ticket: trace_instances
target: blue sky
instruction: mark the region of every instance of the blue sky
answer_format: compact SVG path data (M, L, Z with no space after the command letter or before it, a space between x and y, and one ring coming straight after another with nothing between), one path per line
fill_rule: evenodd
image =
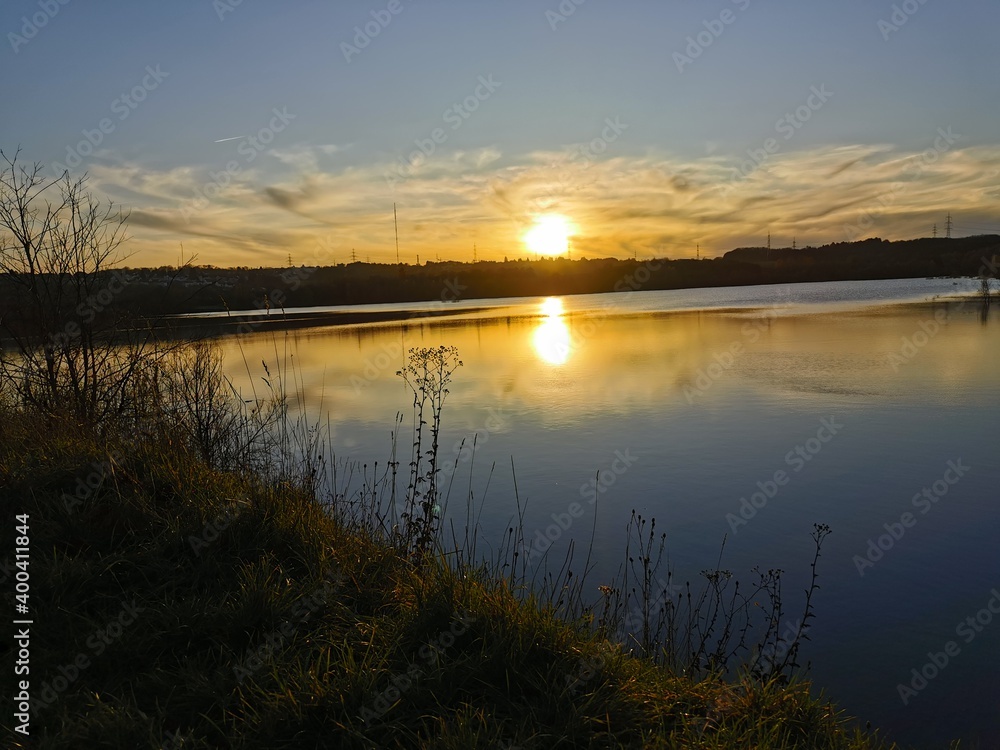
M985 0L892 2L723 0L712 2L573 2L389 0L343 3L186 0L164 3L7 0L0 14L5 43L0 52L0 146L57 171L63 165L90 175L92 189L130 207L135 263L174 263L180 242L203 263L257 265L284 261L343 262L353 248L376 261L395 259L391 204L398 203L404 258L467 258L475 242L481 258L526 255L522 237L540 214L557 213L571 220L574 255L693 254L698 243L709 256L742 244L760 244L769 230L780 244L838 241L856 236L923 237L951 211L958 235L1000 230L999 53L993 37L1000 26L1000 5ZM380 31L363 49L345 50L367 23ZM97 147L79 147L89 131ZM242 139L262 132L267 144Z

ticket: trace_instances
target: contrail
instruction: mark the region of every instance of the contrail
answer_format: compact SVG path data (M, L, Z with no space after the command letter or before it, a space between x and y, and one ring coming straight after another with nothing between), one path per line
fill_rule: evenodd
M214 141L215 143L219 143L228 141L235 140L247 137L248 136L237 136L239 137L234 137L226 138Z

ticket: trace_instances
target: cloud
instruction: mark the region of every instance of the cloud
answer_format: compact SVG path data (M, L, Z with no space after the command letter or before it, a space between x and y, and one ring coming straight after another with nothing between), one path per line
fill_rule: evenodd
M208 170L190 164L159 171L134 162L113 162L92 170L93 188L132 208L131 228L142 263L157 264L175 256L177 241L191 242L202 263L243 264L249 255L261 262L283 263L288 255L306 256L321 242L330 261L345 261L353 250L382 262L396 259L392 204L398 207L401 248L407 261L420 256L468 259L475 241L481 259L525 254L520 235L537 214L549 211L567 214L580 229L574 247L591 255L624 256L639 247L676 257L693 256L696 243L704 255L719 254L740 244L762 244L769 232L778 243L820 244L844 239L852 226L867 236L894 238L924 236L951 211L960 229L963 219L977 226L1000 221L995 197L1000 187L1000 146L957 147L928 159L925 152L906 152L886 144L833 146L776 154L745 178L733 179L737 161L718 152L692 160L661 152L588 160L568 152L534 152L515 157L491 148L443 153L413 167L385 158L360 166L332 162L340 147L327 146L287 148L266 166L243 169L227 186L208 191Z

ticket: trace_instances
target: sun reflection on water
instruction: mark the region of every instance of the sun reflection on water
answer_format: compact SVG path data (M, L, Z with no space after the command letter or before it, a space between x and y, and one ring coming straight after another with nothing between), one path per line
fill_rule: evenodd
M564 308L560 298L551 297L546 299L542 304L542 311L546 316L534 333L533 340L533 345L538 356L545 362L552 365L562 365L566 363L569 357L571 346L570 330L563 319Z

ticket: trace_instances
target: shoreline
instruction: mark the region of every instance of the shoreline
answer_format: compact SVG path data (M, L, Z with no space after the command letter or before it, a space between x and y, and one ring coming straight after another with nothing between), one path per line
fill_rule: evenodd
M158 320L145 320L159 333L168 333L167 338L190 338L195 335L214 337L271 331L288 331L324 328L343 328L376 326L393 323L420 324L458 320L497 320L505 318L545 318L544 312L532 313L524 311L524 303L537 297L495 298L516 304L491 305L489 298L468 301L487 304L449 309L348 310L304 308L274 311L251 311L229 315L220 315L216 313L172 315ZM966 294L936 295L932 298L871 300L849 300L837 302L786 302L787 315L870 313L877 308L885 309L946 304L967 304L980 301L970 292ZM564 317L595 315L671 315L688 313L747 314L764 309L774 309L774 305L760 304L742 306L730 304L700 307L677 307L665 309L633 310L596 308L564 311ZM580 295L551 295L564 298L604 296L608 292ZM706 289L725 289L729 287L710 287ZM373 303L372 308L387 303ZM482 315L495 310L495 315Z

